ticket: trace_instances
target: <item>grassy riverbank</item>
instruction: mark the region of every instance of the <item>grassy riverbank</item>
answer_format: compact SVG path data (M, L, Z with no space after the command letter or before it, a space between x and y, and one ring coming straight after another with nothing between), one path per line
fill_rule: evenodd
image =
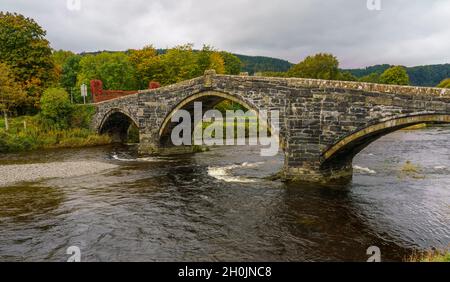
M99 135L86 127L85 122L80 122L80 126L62 129L54 126L43 123L39 115L34 116L23 116L9 119L9 131L5 130L4 119L0 120L0 153L4 153L26 151L49 148L66 148L90 146L109 144L111 141L110 137L106 135Z
M111 142L110 137L99 135L91 130L90 126L92 118L95 113L95 107L87 105L75 105L71 103L67 92L61 88L48 88L43 94L40 100L41 111L36 116L22 116L14 118L8 118L8 123L3 119L0 120L0 153L24 151L46 148L65 148L90 146L107 144Z
M430 251L423 253L416 253L412 255L408 258L407 262L450 262L450 251L441 252L434 250L435 251Z

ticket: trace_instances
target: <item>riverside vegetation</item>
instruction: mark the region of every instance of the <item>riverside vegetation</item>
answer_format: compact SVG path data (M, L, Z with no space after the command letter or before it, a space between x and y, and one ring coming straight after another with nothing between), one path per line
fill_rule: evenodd
M450 262L450 252L449 250L445 251L434 250L430 250L422 253L418 252L414 252L411 256L407 258L406 262Z
M90 122L95 110L93 106L85 105L75 105L71 104L67 94L63 89L55 88L51 88L45 91L41 99L41 112L33 116L22 116L8 120L9 122L5 119L0 121L0 153L23 151L45 148L75 147L101 145L107 144L111 142L110 136L104 135L99 135L95 132L89 129ZM6 129L6 123L8 123L8 129Z

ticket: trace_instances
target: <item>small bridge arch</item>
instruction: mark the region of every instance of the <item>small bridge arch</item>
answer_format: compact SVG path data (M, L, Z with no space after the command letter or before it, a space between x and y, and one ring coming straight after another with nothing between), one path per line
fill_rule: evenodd
M110 135L114 143L123 143L127 141L128 137L128 133L130 126L134 126L138 127L138 123L129 112L123 109L119 108L111 108L104 116L97 128L97 132L101 134L106 134Z

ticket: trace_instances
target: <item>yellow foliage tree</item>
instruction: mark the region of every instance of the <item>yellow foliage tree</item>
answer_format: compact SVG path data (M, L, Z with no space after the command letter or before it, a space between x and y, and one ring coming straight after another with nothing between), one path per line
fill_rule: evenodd
M6 130L8 130L8 113L12 109L24 103L26 99L26 95L20 84L16 82L14 78L11 70L9 66L4 63L0 63L0 109L3 113L5 121Z

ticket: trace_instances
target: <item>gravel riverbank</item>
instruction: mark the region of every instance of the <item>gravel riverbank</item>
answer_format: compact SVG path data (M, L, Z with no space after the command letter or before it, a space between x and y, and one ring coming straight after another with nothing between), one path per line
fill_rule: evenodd
M32 164L10 165L0 165L0 187L9 185L20 182L29 182L52 178L58 178L73 177L92 174L107 170L116 168L117 165L102 162L90 161L76 161L74 162L63 162L41 163Z

